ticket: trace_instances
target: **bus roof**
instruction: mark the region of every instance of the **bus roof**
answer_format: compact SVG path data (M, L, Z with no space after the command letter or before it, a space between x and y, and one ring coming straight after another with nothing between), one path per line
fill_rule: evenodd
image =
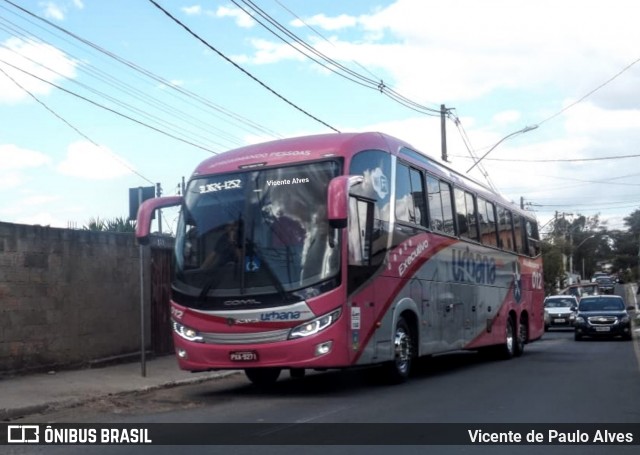
M301 161L324 159L330 157L344 157L349 161L354 154L364 150L383 150L419 165L434 175L438 176L491 200L496 200L513 210L532 218L531 213L525 211L488 187L467 176L456 171L428 156L406 142L392 136L378 132L363 132L361 133L332 133L288 138L250 145L228 151L209 158L200 163L194 173L193 177L215 173L231 172L254 167L283 165Z
M368 149L390 150L386 138L399 141L381 133L331 133L290 138L250 145L228 151L210 158L202 162L196 170L196 175L208 174L216 172L228 172L255 166L268 165L280 165L298 161L320 159L332 156L343 156L347 157L356 152Z

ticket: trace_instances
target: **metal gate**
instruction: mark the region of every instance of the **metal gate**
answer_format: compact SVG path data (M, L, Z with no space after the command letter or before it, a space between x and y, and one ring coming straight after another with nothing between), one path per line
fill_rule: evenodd
M151 350L154 355L161 355L172 354L174 350L170 315L171 275L173 243L173 239L161 237L161 241L151 241L150 258L150 335Z

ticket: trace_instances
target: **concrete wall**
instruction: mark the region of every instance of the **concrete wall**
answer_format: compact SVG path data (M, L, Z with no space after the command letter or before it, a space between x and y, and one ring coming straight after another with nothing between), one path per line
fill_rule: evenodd
M4 223L0 223L0 374L83 365L104 358L140 352L140 315L139 250L133 234L83 231Z

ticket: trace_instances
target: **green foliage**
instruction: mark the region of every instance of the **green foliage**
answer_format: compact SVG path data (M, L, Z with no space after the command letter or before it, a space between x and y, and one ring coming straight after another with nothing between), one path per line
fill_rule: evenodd
M561 248L548 241L542 241L541 245L543 261L543 271L545 287L545 294L553 294L557 282L561 282L564 278L564 272L562 254Z
M572 260L574 271L581 275L583 279L589 279L593 273L600 270L600 265L605 263L613 265L613 272L628 281L639 278L639 270L638 257L640 245L640 208L623 219L628 230L609 230L605 223L601 223L598 215L587 217L579 214L570 220L562 216L554 220L550 232L542 243L545 285L547 292L551 291L556 283L564 278L564 273Z
M135 228L136 224L135 220L127 219L120 217L108 220L103 220L98 217L94 218L91 218L87 224L83 228L84 230L108 232L124 232L131 233L135 232Z

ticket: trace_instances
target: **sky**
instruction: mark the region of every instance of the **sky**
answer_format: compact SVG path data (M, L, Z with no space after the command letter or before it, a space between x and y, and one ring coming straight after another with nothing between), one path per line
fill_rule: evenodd
M610 229L624 229L623 218L640 208L640 52L639 6L635 0L528 1L522 0L356 0L352 1L244 0L0 0L0 222L81 228L95 218L106 220L129 216L129 189L160 183L164 195L175 195L199 162L215 154L247 144L300 135L335 132L380 131L403 139L419 150L441 161L441 104L447 108L446 131L449 166L495 188L507 198L535 213L542 227L558 214L568 217L598 215ZM475 158L487 154L470 172Z

